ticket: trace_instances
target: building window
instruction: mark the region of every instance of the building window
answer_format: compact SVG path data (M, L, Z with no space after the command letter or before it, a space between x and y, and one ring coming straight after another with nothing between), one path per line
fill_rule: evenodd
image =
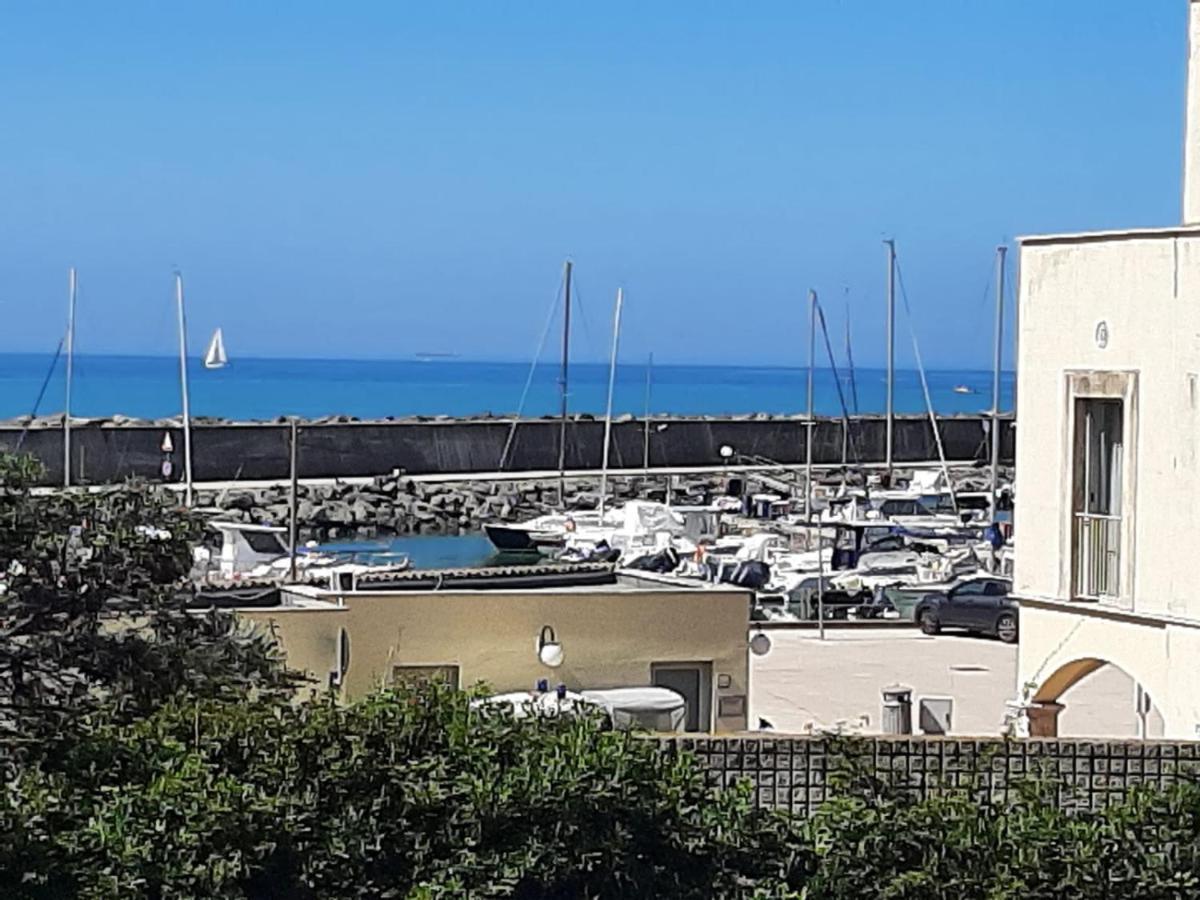
M1118 399L1078 398L1075 402L1075 450L1073 466L1074 574L1073 593L1077 599L1112 601L1120 597L1122 506L1122 492L1125 454L1123 401Z
M394 686L416 687L425 684L437 683L445 685L455 689L459 688L459 667L455 665L441 665L439 666L394 666L392 670L392 682Z

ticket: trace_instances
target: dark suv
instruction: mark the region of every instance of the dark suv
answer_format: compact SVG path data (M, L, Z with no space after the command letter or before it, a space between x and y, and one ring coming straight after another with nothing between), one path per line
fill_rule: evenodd
M1017 604L1008 597L1012 582L1007 579L989 576L969 578L947 591L927 594L917 605L914 612L915 619L925 634L936 635L944 628L960 628L997 637L1005 643L1013 643L1017 641L1019 614Z

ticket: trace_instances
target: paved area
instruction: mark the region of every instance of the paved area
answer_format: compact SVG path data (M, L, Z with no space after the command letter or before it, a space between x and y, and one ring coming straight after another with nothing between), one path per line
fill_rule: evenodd
M1016 696L1016 647L991 639L952 634L928 637L913 629L830 629L822 642L814 630L770 630L771 650L763 656L751 656L750 723L752 729L763 718L779 733L803 733L811 729L832 727L840 723L869 734L881 732L882 688L898 683L913 688L914 730L917 726L919 701L923 697L953 698L951 733L961 735L994 735L1002 732L1006 701ZM1132 737L1135 733L1132 682L1120 671L1106 666L1063 698L1067 708L1060 720L1060 732L1069 735Z

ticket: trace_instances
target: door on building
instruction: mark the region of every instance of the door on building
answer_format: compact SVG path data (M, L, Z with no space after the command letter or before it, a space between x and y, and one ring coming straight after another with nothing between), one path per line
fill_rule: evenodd
M670 689L684 697L686 705L685 731L690 732L704 732L712 730L712 667L710 662L684 663L652 663L651 672L653 685Z
M1121 597L1120 573L1121 569L1122 490L1124 461L1124 426L1123 403L1118 399L1081 398L1076 400L1075 447L1073 481L1073 592L1078 598L1110 601Z

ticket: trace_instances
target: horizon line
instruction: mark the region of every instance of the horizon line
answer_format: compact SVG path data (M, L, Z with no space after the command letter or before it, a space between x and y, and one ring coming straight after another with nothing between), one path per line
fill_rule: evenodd
M392 357L366 356L356 357L249 355L237 357L231 364L238 359L249 362L395 363L421 363L435 365L461 363L474 364L521 365L559 365L559 360L529 360L494 358L477 358L431 352L427 354L417 353ZM698 367L725 369L767 369L804 372L808 369L807 365L773 363L723 362L672 362L655 360L654 369ZM73 358L99 358L137 360L176 361L178 355L120 352L75 352ZM939 365L926 367L925 372L973 372L992 374L992 368ZM0 359L15 357L32 357L45 359L56 355L51 351L0 351ZM609 366L608 359L571 359L571 365L592 365ZM647 368L647 361L619 361L618 368ZM854 371L886 371L886 365L855 365ZM915 365L895 366L896 372L910 372L919 371ZM827 364L814 366L815 370L832 372L834 368ZM1016 368L1003 367L1002 374L1016 374ZM204 360L202 354L189 354L189 360ZM849 367L841 363L836 370L849 374Z

